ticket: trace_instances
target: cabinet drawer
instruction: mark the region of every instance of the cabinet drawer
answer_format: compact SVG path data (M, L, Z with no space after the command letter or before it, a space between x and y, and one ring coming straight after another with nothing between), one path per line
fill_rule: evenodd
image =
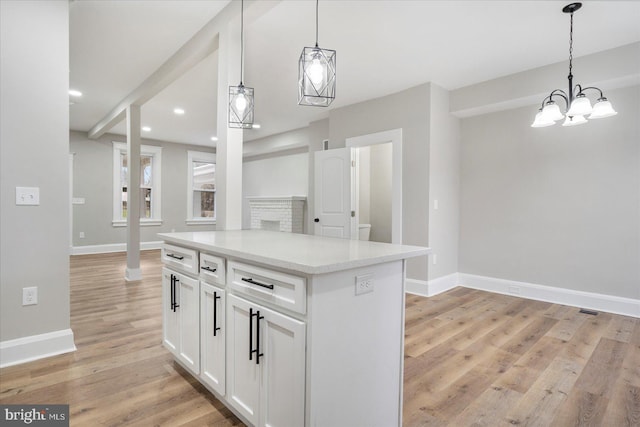
M198 262L197 251L190 249L168 244L164 244L162 248L162 262L179 270L197 275L198 273Z
M224 259L210 254L200 253L200 278L207 283L217 284L223 286L226 284L225 263Z
M306 314L306 281L304 278L264 268L233 261L229 261L228 265L229 285L232 289L242 293L256 297L260 299L302 314Z

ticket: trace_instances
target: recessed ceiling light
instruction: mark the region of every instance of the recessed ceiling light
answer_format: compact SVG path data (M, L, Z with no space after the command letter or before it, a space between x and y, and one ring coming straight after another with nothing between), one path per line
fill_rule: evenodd
M80 97L82 96L82 92L78 91L79 90L70 89L68 92L70 96L76 97Z
M143 126L142 129L142 131L149 132L151 131L151 127L147 126Z
M218 138L216 136L212 136L211 139L213 141L218 141Z
M181 115L185 114L185 110L181 108L176 108L173 110L175 114L180 115Z
M252 128L257 129L261 128L261 125L256 123L255 122L252 126Z

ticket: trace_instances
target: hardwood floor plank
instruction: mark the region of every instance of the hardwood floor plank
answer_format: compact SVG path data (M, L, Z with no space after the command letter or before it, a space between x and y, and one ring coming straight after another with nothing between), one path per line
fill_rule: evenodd
M588 392L598 396L610 397L613 386L617 380L620 373L622 364L626 354L628 344L612 340L605 338L601 338L591 357L582 372L575 385L577 389Z

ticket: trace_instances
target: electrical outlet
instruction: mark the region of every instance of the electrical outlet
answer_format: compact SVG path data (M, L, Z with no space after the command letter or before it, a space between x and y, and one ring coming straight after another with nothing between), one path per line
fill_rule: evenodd
M80 233L79 231L79 238L83 239L84 237L85 239L85 233L81 231Z
M437 263L437 256L438 255L434 254L432 256L432 261L433 265L436 265Z
M30 305L34 305L38 303L38 300L37 287L27 287L23 288L23 306Z
M359 295L371 292L374 290L373 275L371 274L365 274L367 275L356 276L355 285L355 295Z

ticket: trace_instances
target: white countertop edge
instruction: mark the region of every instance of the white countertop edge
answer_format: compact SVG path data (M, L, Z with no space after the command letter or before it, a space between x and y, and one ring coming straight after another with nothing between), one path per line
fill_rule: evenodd
M177 236L176 235L182 233L159 233L158 236L167 242L170 243L192 247L200 250L235 258L242 260L251 261L275 267L311 275L328 273L346 270L359 267L364 267L380 263L389 262L427 255L432 252L430 248L413 246L401 245L407 248L404 252L366 258L351 260L323 265L314 266L246 252L228 248ZM409 247L416 249L408 249Z

